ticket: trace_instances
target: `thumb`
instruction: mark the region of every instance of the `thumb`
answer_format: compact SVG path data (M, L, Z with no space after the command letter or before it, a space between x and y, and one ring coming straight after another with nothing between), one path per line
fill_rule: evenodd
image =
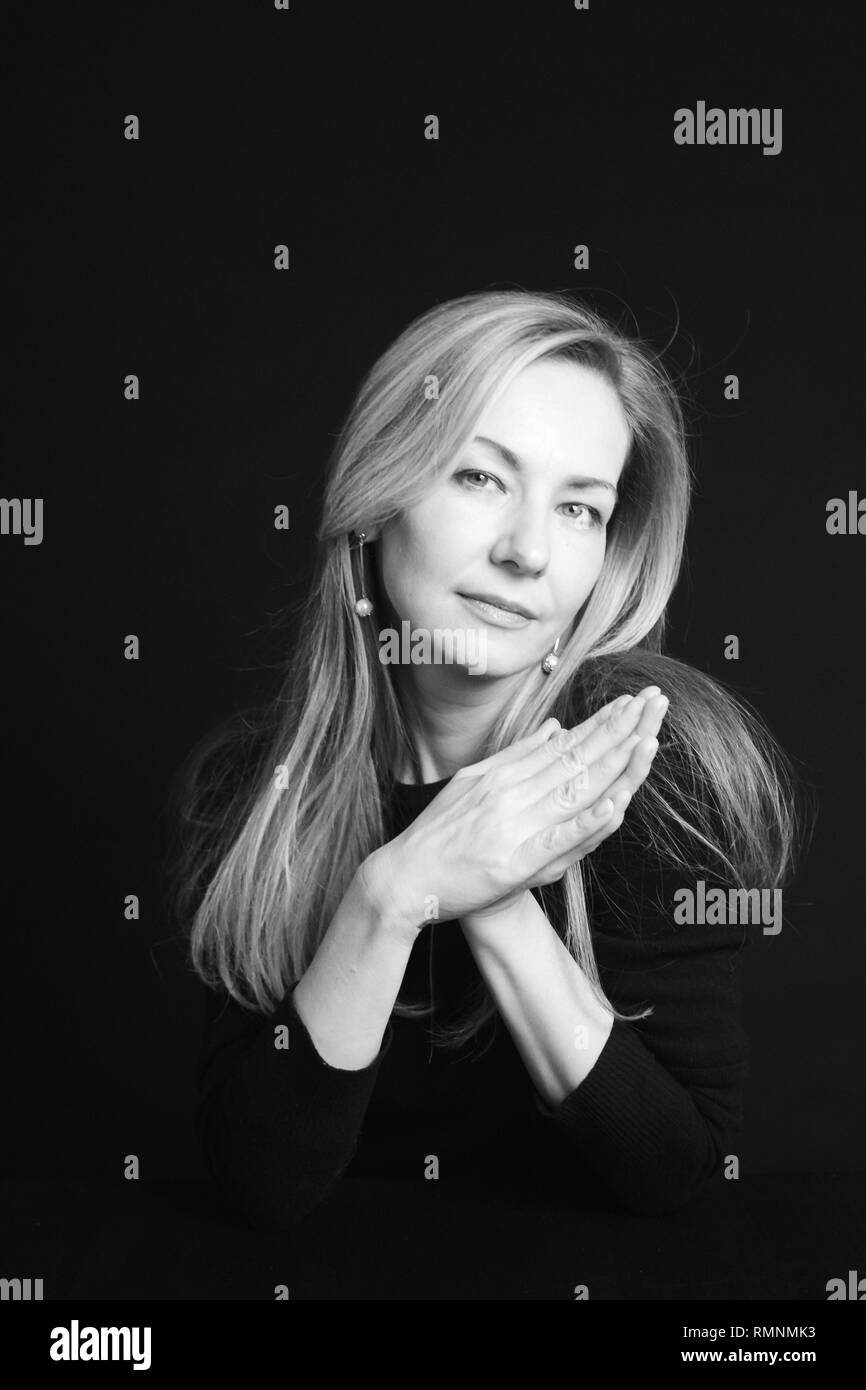
M557 718L551 717L542 724L535 732L480 761L466 766L461 772L473 776L479 775L493 766L500 767L516 760L525 755L525 753L545 743L562 726Z

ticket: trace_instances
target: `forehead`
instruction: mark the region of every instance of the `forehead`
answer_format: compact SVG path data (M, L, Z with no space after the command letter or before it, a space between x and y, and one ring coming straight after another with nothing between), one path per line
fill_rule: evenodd
M535 363L521 371L482 415L473 433L493 438L524 458L527 467L562 464L563 469L586 463L621 470L631 441L628 421L614 386L597 371L580 363L552 360Z

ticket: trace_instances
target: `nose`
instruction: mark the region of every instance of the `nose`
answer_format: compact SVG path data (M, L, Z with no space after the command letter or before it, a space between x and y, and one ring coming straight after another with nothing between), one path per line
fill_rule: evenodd
M545 519L536 508L524 507L516 510L510 515L494 545L491 557L496 564L508 564L527 574L536 575L543 573L549 562L549 539Z

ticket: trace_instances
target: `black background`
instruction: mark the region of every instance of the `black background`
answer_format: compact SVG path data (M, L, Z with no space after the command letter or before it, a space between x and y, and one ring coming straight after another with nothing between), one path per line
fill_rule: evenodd
M481 288L571 289L660 348L687 392L697 486L683 575L672 604L668 650L732 686L760 712L821 804L811 845L786 896L783 933L763 938L748 960L746 1018L753 1054L740 1156L743 1173L859 1170L866 1166L863 1090L863 537L826 534L826 501L866 487L862 450L863 123L860 15L772 3L714 7L600 3L386 5L293 2L288 14L263 4L88 7L12 6L5 21L4 141L6 320L3 496L45 498L43 545L1 536L3 642L4 952L0 1017L9 1119L2 1175L120 1180L124 1154L137 1153L150 1180L201 1176L191 1122L202 991L177 954L162 901L168 783L189 746L229 711L274 692L269 671L289 640L281 616L302 598L311 563L324 463L361 375L411 319L435 303ZM765 157L760 147L678 147L673 140L674 109L709 105L784 108L782 153ZM141 401L123 400L125 374L141 376ZM272 530L277 504L291 507L290 532ZM289 244L291 270L273 269L275 244ZM590 246L590 270L572 269L575 244ZM122 659L127 633L140 636L141 660ZM127 113L141 118L140 141L122 138ZM723 399L726 373L739 375L741 400ZM141 896L141 921L123 918L128 893ZM729 633L741 639L739 662L722 657ZM427 114L440 117L439 141L423 138Z

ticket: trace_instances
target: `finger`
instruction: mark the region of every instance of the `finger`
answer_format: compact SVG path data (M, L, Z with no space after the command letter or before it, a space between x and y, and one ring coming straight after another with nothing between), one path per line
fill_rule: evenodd
M653 737L657 735L660 729L662 721L669 708L669 699L658 691L647 703L646 707L636 730L644 737Z
M528 878L544 872L545 876L562 860L565 867L588 851L587 842L603 828L610 834L621 823L623 814L609 808L601 817L594 803L564 821L550 822L520 846L516 856L520 863L521 870ZM610 801L605 797L601 804L603 811Z
M600 827L574 850L548 866L548 872L561 876L567 867L592 851L622 825L629 804L634 793L645 780L649 773L659 745L657 740L652 738L643 740L635 747L626 769L606 790L604 796L590 809L591 819L589 823ZM607 805L611 808L606 814L598 815Z
M631 797L628 793L614 795L606 795L575 819L574 828L579 838L562 856L549 864L545 871L545 876L549 875L551 881L561 878L568 868L594 851L606 839L619 830L623 823Z
M649 736L635 746L628 764L621 774L605 789L604 796L613 800L615 808L624 811L635 792L648 776L659 747L658 739Z
M613 798L617 809L627 804L631 797L647 776L659 747L657 736L669 704L667 698L662 696L652 702L645 710L634 732L641 740L635 745L630 759L623 771L604 791L605 796Z
M535 782L541 794L552 791L562 782L581 775L585 778L584 786L586 790L592 789L594 800L606 791L605 777L608 764L602 760L618 747L628 751L636 746L635 733L640 737L656 736L669 703L665 696L650 696L648 705L641 695L620 706L585 739L580 740L576 730L564 730L549 740L545 757L543 749L533 758L525 758L519 766L523 772L534 768ZM619 775L625 765L615 768L615 775Z
M465 768L463 772L475 776L494 767L498 768L520 763L521 774L519 780L523 780L525 773L524 764L529 756L542 750L548 745L552 735L562 732L562 727L558 719L550 718L533 734L517 742L505 749ZM622 696L608 703L581 726L590 729L609 716L615 708L630 700L630 696ZM542 765L551 755L542 753L541 758L534 760L537 765Z
M642 738L657 734L669 704L667 697L661 695L657 687L647 687L596 729L585 739L581 738L579 746L582 761L586 764L594 762L609 748L633 732L637 732Z
M478 762L466 766L458 771L454 776L466 775L479 776L493 766L501 766L519 760L534 749L545 744L550 737L562 728L558 719L552 717L547 720L535 731L523 739Z
M653 699L654 708L645 709L631 739L634 745L627 763L621 774L613 780L592 806L584 808L574 819L576 830L580 833L589 827L585 837L559 859L549 864L546 872L560 878L569 866L591 852L622 825L627 808L634 793L645 780L650 771L659 746L657 738L651 733L648 737L645 730L659 729L668 705L666 696L657 701Z
M534 863L537 851L543 853L549 862L573 848L579 831L586 835L597 828L586 820L595 802L607 794L607 788L628 766L634 747L643 741L637 733L632 733L625 741L609 751L588 769L583 766L571 780L560 781L550 790L528 805L516 806L513 799L539 783L543 774L508 790L505 794L512 798L512 811L519 814L525 838L518 851Z
M586 720L568 730L562 728L555 719L553 734L568 733L573 736L568 742L583 742L605 729L616 714L625 712L635 699L646 701L660 695L659 686L647 686L636 695L624 694L608 702ZM507 760L511 763L519 762L520 779L532 775L541 767L545 766L552 755L561 750L560 745L565 746L565 742L561 737L554 745L549 733L540 743L530 740L524 740L513 748L520 750L519 757ZM630 726L631 720L618 726L624 735Z
M509 777L509 784L514 784L532 778L542 770L555 767L564 755L578 745L582 738L589 738L631 704L633 697L626 695L618 698L602 708L582 724L570 729L559 729L540 746L526 751L511 770L513 775ZM570 757L563 762L565 771L560 775L571 776L582 760Z
M550 876L550 881L560 878L572 864L576 863L593 851L607 838L622 826L628 802L619 807L607 796L593 806L590 813L592 823L601 827L580 842L570 851L548 865L544 874ZM606 813L599 817L598 811L604 806L611 807Z
M610 795L609 789L613 783L627 773L635 752L640 750L642 759L651 748L654 755L658 747L658 741L655 737L644 738L637 729L622 743L599 758L589 769L589 783L596 798Z
M521 761L516 769L527 782L526 792L531 794L533 800L556 792L560 785L582 776L587 805L602 794L609 781L623 769L634 744L627 741L632 734L644 709L643 701L633 699L611 713L608 719L600 723L586 738L581 738L577 730L564 730L554 735L545 746ZM624 756L613 766L608 778L604 779L607 766L602 759L610 757L618 749ZM581 809L579 804L565 800L563 804L575 810Z

